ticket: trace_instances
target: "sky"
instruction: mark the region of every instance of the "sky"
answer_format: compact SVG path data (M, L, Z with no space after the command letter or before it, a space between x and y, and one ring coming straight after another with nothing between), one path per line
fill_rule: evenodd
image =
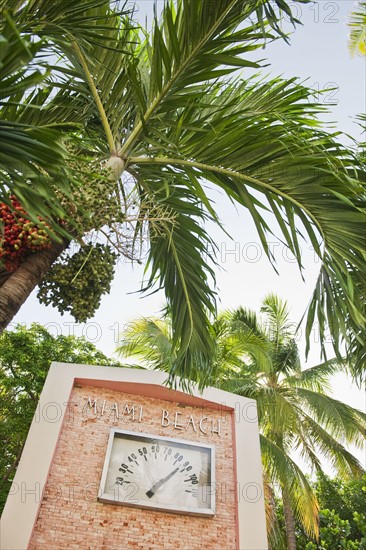
M351 120L355 115L365 111L365 60L357 57L351 58L347 47L348 31L346 23L355 3L351 0L330 1L322 0L316 4L302 5L290 4L304 26L298 26L291 36L290 46L279 40L260 51L260 58L266 58L269 65L262 72L272 76L297 77L315 89L334 88L323 95L319 95L319 101L328 105L331 113L323 118L331 131L340 130L356 138L361 137L360 128ZM301 278L293 257L275 238L271 244L276 256L280 275L276 274L268 262L262 249L250 218L243 210L238 211L219 193L214 193L215 206L232 240L216 228L210 228L218 246L218 266L216 270L218 301L218 309L235 308L241 305L258 311L265 295L271 291L288 301L291 320L295 325L302 316L311 297L320 264L309 244L302 243L305 283ZM143 277L143 267L125 262L119 264L110 295L103 298L101 306L94 317L86 324L76 324L70 315L61 316L54 308L39 305L34 292L14 319L12 324L38 322L46 326L52 334L73 334L86 337L107 355L113 355L120 334L128 323L140 316L158 315L165 304L163 293L143 298L139 291ZM365 392L356 388L344 375L338 375L333 384L333 396L365 411ZM312 335L312 347L307 364L304 357L304 338L301 329L297 337L305 368L320 362L319 347L316 335ZM151 21L153 2L149 0L139 0L137 4L139 21ZM350 142L349 138L343 137L344 142ZM290 30L290 26L285 23L285 29Z

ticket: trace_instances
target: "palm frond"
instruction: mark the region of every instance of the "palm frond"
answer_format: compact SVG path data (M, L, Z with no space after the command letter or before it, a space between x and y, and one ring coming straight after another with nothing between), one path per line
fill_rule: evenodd
M297 393L303 404L305 410L311 411L312 417L332 436L338 439L343 440L358 446L361 448L365 443L366 425L366 414L325 394L319 393L306 388L297 388Z
M151 120L139 145L141 156L128 159L131 165L164 166L194 170L197 178L206 179L222 188L232 199L246 208L253 219L262 245L269 258L273 261L268 245L268 236L276 231L275 224L269 225L267 212L272 211L283 241L295 255L301 270L300 232L297 227L302 224L304 233L323 263L319 279L308 314L306 332L308 339L316 318L319 323L323 342L325 322L329 324L336 346L339 342L340 334L345 338L366 322L355 296L355 286L363 277L366 239L364 229L366 219L365 210L357 203L363 192L363 184L358 178L356 159L332 136L314 127L315 108L307 100L313 93L295 81L286 82L276 79L265 84L252 81L239 81L234 84L206 86L205 100L194 101L175 122L167 122L163 114L157 119ZM351 321L342 323L347 309ZM168 142L170 151L165 150Z
M318 514L319 506L310 484L300 469L292 459L283 450L267 437L260 435L260 440L263 464L264 468L271 480L277 481L281 487L286 489L295 516L300 520L306 531L311 536L317 538L318 534Z
M2 29L2 45L0 57L1 64L0 69L0 112L1 116L0 129L1 146L0 155L0 199L10 204L9 195L14 192L31 218L36 220L39 215L53 222L53 229L60 232L56 220L66 215L52 186L52 181L58 181L59 189L67 195L70 191L65 169L66 152L61 143L61 135L51 128L43 128L17 121L16 112L21 101L27 101L27 92L45 80L45 74L38 69L29 70L29 65L35 58L41 47L40 41L30 42L21 36L12 18L6 13L5 23Z
M140 359L146 367L160 370L169 371L176 357L172 344L171 323L165 320L146 318L142 318L131 322L121 336L121 340L116 348L116 352L123 357L131 357Z
M314 471L318 472L322 472L322 465L316 449L312 440L304 430L299 430L294 436L292 444L294 452L298 451L301 458L303 460L311 467L313 473Z
M92 44L111 47L109 32L115 30L118 20L128 13L125 2L111 2L107 0L82 0L75 2L68 0L56 1L51 4L46 0L36 0L20 3L15 0L9 0L6 7L9 12L13 13L17 21L21 25L23 32L32 36L36 35L56 45L58 52L68 50L75 39L80 44L88 46Z
M231 377L229 372L227 376L223 372L220 377L217 385L222 389L226 391L257 400L257 405L259 405L260 389L258 389L257 378L254 373L252 373L248 370L246 373L245 371L238 374L234 373L233 372Z
M364 56L366 55L366 1L360 1L355 11L352 12L349 20L348 25L350 29L349 40L349 48L352 55L358 54Z
M177 349L177 357L171 371L172 381L176 375L202 383L210 376L214 351L213 337L208 315L215 313L214 296L210 283L214 280L214 272L207 262L209 261L213 244L202 225L207 216L198 198L190 189L194 176L189 174L167 169L149 170L140 169L136 176L142 194L169 213L171 221L163 220L150 226L150 248L146 270L148 277L144 290L157 290L164 287L167 300L167 311L171 317L173 330L173 349Z
M289 328L289 321L288 323L289 313L287 303L283 301L275 294L271 293L264 298L261 310L266 316L269 322L269 325L267 329L270 333L270 337L278 344L280 344L280 335L282 340L287 336Z
M231 312L229 321L231 330L235 332L238 331L250 331L254 334L264 342L266 341L266 333L264 327L261 326L261 322L259 318L255 312L246 308L240 307Z
M280 528L276 511L276 507L275 492L270 480L264 471L263 474L263 481L264 493L265 507L266 519L267 533L269 545L270 549L274 548L277 550L285 550L283 543L283 534Z
M156 18L150 40L147 38L144 45L140 50L140 65L144 69L141 82L145 82L144 92L140 93L140 97L147 97L146 109L118 152L122 155L136 153L139 137L145 130L149 121L189 104L199 99L204 99L204 90L199 88L203 84L230 74L239 67L255 67L259 65L241 56L263 45L265 40L273 37L267 32L270 27L283 36L278 23L283 9L291 16L290 5L284 0L276 1L276 6L267 0L256 0L244 3L240 0L217 0L213 3L202 0L169 0L164 4L160 24ZM253 24L251 17L256 20Z
M343 478L363 475L364 469L358 460L335 438L329 433L328 429L325 429L309 415L303 414L303 432L306 438L312 445L320 455L330 462L335 472Z
M66 132L80 131L91 118L89 92L83 85L80 73L65 66L65 55L71 58L76 40L87 49L100 43L107 49L110 45L112 31L120 32L121 12L111 9L109 2L98 0L84 0L76 3L68 0L51 4L42 0L22 3L12 1L0 6L5 23L2 27L1 69L0 76L2 84L0 93L2 146L1 157L1 198L6 201L10 193L15 193L31 217L35 219L39 216L46 218L55 232L71 237L59 224L60 219L66 220L73 226L73 220L61 205L60 196L71 196L71 181L66 169L68 153L61 141L66 142ZM50 50L63 57L56 67L51 66L48 61ZM55 88L60 88L59 92L55 94Z
M236 374L240 376L244 372L249 370L251 365L255 365L256 372L270 372L272 368L272 362L270 345L266 339L265 335L258 323L258 319L254 312L241 308L236 309L238 310L224 312L220 318L225 328L221 335L216 335L217 346L220 351L220 356L221 366L225 369L225 373L229 373L227 365L227 355L233 358L237 357L237 361L232 360L232 364L236 367Z
M345 361L340 361L336 358L326 361L313 367L303 370L295 375L287 377L286 382L289 386L302 387L321 393L329 392L331 388L330 382L332 375L347 370L347 365Z

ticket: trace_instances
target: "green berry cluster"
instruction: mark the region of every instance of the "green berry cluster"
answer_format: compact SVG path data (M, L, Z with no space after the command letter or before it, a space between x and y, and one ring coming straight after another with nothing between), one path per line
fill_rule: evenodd
M74 178L72 188L73 188L72 199L68 198L64 198L63 205L65 209L69 209L73 212L74 230L81 236L90 231L101 229L104 226L108 226L112 223L124 221L125 216L121 209L121 205L117 197L118 193L118 186L114 180L111 180L109 172L100 168L100 163L74 150L72 156L68 162Z
M85 322L94 315L100 304L102 295L109 293L114 274L117 256L109 246L99 243L85 245L77 252L71 256L64 254L52 267L48 272L39 287L38 298L41 303L56 307L62 315L66 312L70 312L77 322Z

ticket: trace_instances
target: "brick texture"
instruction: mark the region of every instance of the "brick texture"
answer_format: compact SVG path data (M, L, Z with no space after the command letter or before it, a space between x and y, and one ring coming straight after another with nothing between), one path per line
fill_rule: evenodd
M133 549L156 550L236 550L236 507L231 413L192 407L181 408L175 403L98 388L84 387L74 387L70 400L73 404L66 416L49 474L38 516L28 550L51 549L129 550ZM188 440L216 445L216 514L210 518L175 514L127 506L101 503L97 501L100 480L105 457L105 453L111 427ZM204 416L221 421L221 437L207 429L207 435L194 431L190 425L184 432L174 429L174 423L167 427L161 427L162 409L166 409L172 419L177 411L182 412L182 418L191 415L198 419ZM126 403L144 407L142 421L120 413L117 420L115 412L110 410L114 402L122 406ZM91 407L84 408L89 396L97 400L98 408L96 415ZM106 408L102 417L100 413L102 401L106 399Z

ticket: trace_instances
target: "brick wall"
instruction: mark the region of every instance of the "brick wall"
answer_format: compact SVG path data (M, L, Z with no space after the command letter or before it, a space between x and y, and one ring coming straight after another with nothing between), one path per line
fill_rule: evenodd
M54 549L127 550L131 549L158 550L236 550L236 510L231 413L192 407L179 408L175 403L87 386L74 388L70 400L72 404L66 417L52 464L29 549ZM174 437L214 445L216 449L216 514L211 518L183 515L119 505L101 503L97 501L100 478L104 462L106 447L111 427L169 437ZM207 429L207 435L189 428L182 432L174 428L174 423L166 427L161 426L162 409L166 409L172 419L177 411L182 413L181 420L192 415L198 419L205 415L214 421L221 420L221 437ZM122 406L126 403L144 407L142 421L136 415L134 421L131 414L122 415ZM92 407L84 408L89 396L97 400L97 415ZM112 403L119 403L119 419L114 408ZM104 399L105 403L104 415L100 414Z

